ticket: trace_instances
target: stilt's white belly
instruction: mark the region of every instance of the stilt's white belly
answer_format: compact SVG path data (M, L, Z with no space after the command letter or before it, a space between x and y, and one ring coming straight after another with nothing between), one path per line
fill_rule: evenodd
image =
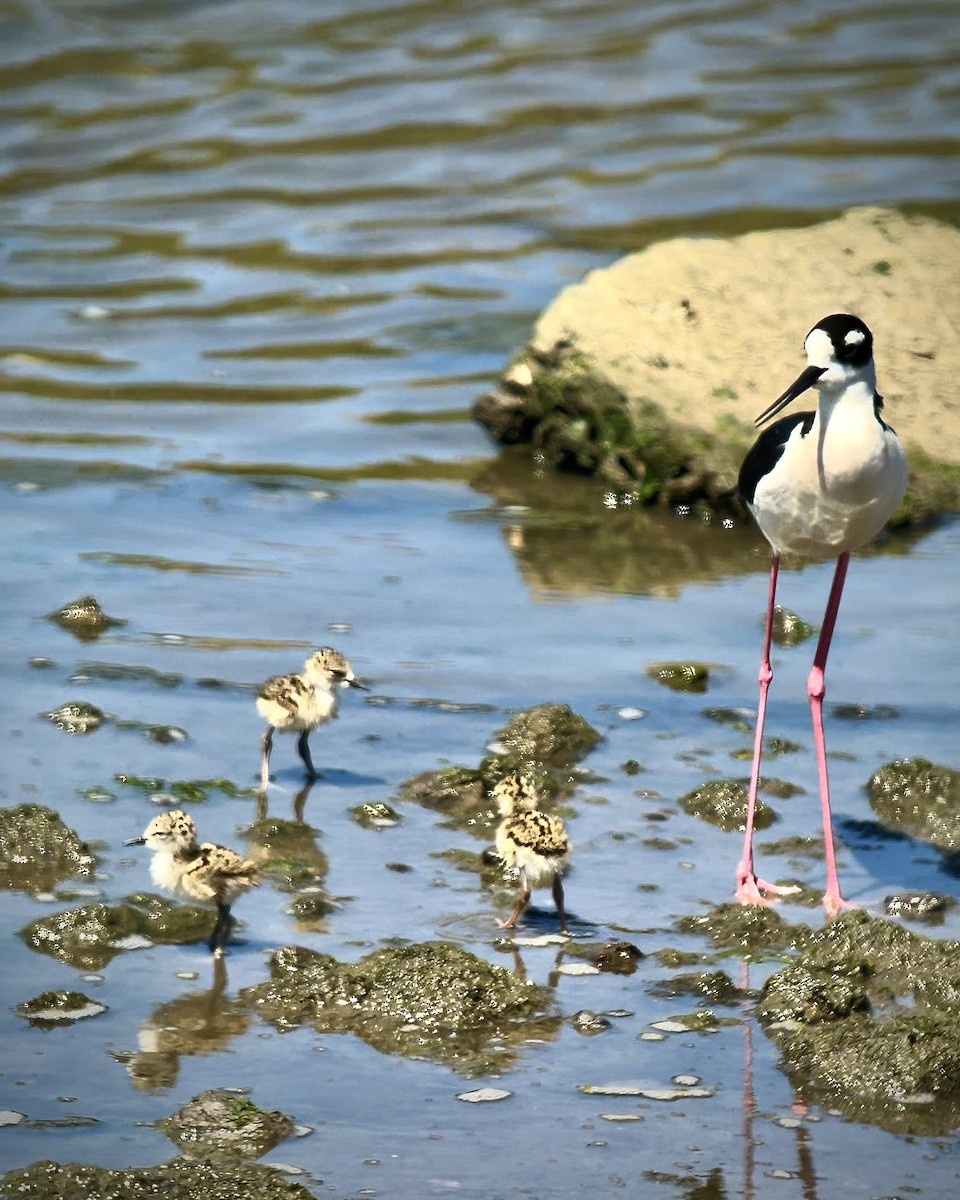
M879 533L901 501L906 488L907 470L904 455L895 435L875 421L857 428L844 427L835 415L822 439L816 426L805 438L798 427L791 433L779 462L757 485L751 510L766 538L776 550L812 557L833 557L864 545Z

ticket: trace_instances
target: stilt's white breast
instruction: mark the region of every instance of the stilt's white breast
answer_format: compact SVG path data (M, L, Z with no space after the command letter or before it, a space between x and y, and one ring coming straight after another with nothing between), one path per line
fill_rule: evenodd
M906 460L895 433L880 422L874 411L872 398L847 398L829 407L822 404L811 427L805 436L799 424L792 429L777 463L758 482L750 508L767 540L778 550L813 557L831 557L863 546L878 534L901 502L907 485Z

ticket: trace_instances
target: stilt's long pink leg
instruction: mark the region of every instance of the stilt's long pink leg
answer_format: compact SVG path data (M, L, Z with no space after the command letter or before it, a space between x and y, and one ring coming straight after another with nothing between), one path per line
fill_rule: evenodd
M812 668L808 676L807 687L812 717L820 794L827 877L827 883L823 903L829 916L836 915L842 908L851 906L841 896L837 872L832 826L828 773L823 725L822 705L825 694L825 670L849 562L849 552L839 555Z
M795 887L781 887L762 880L756 876L753 859L753 837L767 697L773 674L770 658L775 600L780 561L779 553L773 552L771 562L766 619L762 654L758 676L759 686L759 697L753 756L749 789L743 852L736 873L736 900L741 903L765 904L770 902L764 893L775 895L800 891Z

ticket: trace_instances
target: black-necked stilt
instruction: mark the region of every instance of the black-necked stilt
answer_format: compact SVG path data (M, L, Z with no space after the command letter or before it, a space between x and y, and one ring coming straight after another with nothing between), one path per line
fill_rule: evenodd
M261 686L256 702L257 711L269 724L261 739L261 789L265 790L269 783L269 762L275 730L298 733L298 752L307 769L308 779L312 781L318 778L309 750L308 739L311 731L337 717L339 703L335 689L345 686L367 690L357 679L349 662L342 654L330 647L322 647L308 658L301 673L274 677Z
M904 496L907 482L906 460L896 434L881 418L882 399L876 390L871 331L859 318L846 314L833 314L816 323L803 342L809 364L792 385L755 420L759 427L812 386L820 393L816 411L787 415L764 431L746 456L739 475L739 490L772 549L766 624L759 676L759 701L743 853L737 869L736 897L742 903L764 903L766 896L798 890L769 884L757 877L753 866L753 829L767 694L772 677L770 657L772 622L781 553L791 553L818 558L838 558L807 688L812 716L826 855L827 883L823 904L831 915L844 906L836 871L822 715L825 668L851 552L877 536Z
M492 793L502 817L496 836L496 850L505 866L516 871L519 877L520 893L514 909L506 921L498 922L501 928L512 929L529 901L532 888L547 883L551 885L562 932L567 928L561 876L568 862L571 848L565 825L561 817L538 810L535 784L529 777L516 773L507 776L498 783Z
M198 843L193 819L184 811L174 810L159 814L150 822L142 836L124 842L128 846L146 844L154 853L150 868L151 877L158 886L173 894L217 906L217 919L208 943L211 952L218 957L222 954L234 922L230 910L232 903L241 895L259 882L259 872L255 863L226 848L210 843Z

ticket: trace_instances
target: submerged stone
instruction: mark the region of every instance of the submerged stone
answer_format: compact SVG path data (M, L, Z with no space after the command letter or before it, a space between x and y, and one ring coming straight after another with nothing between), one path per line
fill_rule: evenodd
M748 798L746 789L740 784L731 780L709 780L680 798L678 802L684 811L726 831L743 830L745 825ZM755 811L755 828L759 830L767 828L777 819L777 814L758 796Z
M699 996L712 1003L727 1005L737 1004L742 998L743 992L734 983L726 972L720 970L712 972L687 972L678 974L667 980L660 980L649 985L648 990L654 995L667 998L683 995Z
M313 1193L303 1186L286 1180L275 1170L252 1162L210 1163L182 1156L169 1162L149 1167L110 1169L77 1163L61 1164L44 1159L24 1168L9 1171L0 1178L5 1195L16 1195L21 1200L71 1200L75 1197L108 1197L112 1200L142 1200L150 1195L168 1200L239 1200L314 1200Z
M97 707L84 701L69 701L52 710L41 714L63 732L74 735L85 735L94 731L107 719L104 713Z
M430 942L374 951L355 963L341 963L331 956L297 946L284 946L272 956L269 981L244 990L243 997L264 1019L283 1031L307 1022L319 1031L355 1034L380 1051L442 1062L463 1073L482 1073L513 1059L512 1046L534 1037L555 1036L560 1019L552 1015L552 997L549 989L523 982L502 967L492 965L455 946Z
M645 956L639 947L629 942L618 940L598 943L568 942L567 953L584 959L602 972L625 975L634 974L638 964Z
M48 891L57 884L78 874L90 876L96 864L95 857L73 829L66 825L55 811L42 805L27 803L0 810L0 886L34 892Z
M792 611L776 605L774 609L772 629L772 640L777 644L783 646L792 646L804 643L812 637L816 631L815 628Z
M364 828L387 828L397 825L401 819L400 814L388 803L380 801L366 801L354 807L351 811L352 819Z
M231 1158L259 1157L294 1134L294 1121L280 1112L260 1110L247 1096L224 1089L209 1089L194 1097L178 1112L158 1123L170 1139L193 1157L208 1158L226 1157Z
M58 624L83 642L97 639L107 628L125 625L127 621L110 617L105 614L97 598L87 595L79 598L46 615L48 619Z
M692 662L661 662L650 664L647 669L647 676L671 690L699 694L706 692L709 684L710 670L705 664Z
M919 758L908 760L898 760L886 764L873 774L867 784L870 805L883 825L927 842L941 849L954 850L960 847L960 771Z

